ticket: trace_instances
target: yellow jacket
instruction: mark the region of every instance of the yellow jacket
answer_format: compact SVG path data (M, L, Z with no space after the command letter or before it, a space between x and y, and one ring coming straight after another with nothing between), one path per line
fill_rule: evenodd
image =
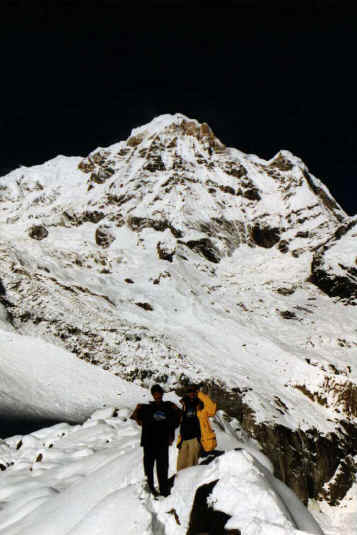
M201 432L201 439L200 439L202 447L206 452L213 450L217 445L216 437L215 433L211 427L209 420L209 418L214 416L216 413L216 404L206 395L201 392L198 392L198 397L204 405L203 409L197 411L197 416L199 420L200 424Z
M203 405L203 409L197 409L197 416L199 421L201 434L200 441L202 447L205 452L213 451L217 445L216 437L215 433L210 425L209 418L214 416L216 413L216 404L205 394L198 392L198 398L202 401ZM179 446L181 443L181 438L179 435L177 445Z

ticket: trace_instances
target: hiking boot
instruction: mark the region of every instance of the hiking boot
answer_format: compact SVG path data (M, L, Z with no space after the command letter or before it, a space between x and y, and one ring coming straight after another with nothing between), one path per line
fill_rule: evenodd
M149 493L153 495L155 498L159 496L160 495L158 491L155 488L155 487L149 485L148 487L149 491Z

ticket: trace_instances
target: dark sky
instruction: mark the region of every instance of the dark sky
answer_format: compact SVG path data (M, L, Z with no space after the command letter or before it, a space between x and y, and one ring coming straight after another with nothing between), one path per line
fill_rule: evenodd
M311 172L323 180L342 207L351 215L357 213L356 200L357 155L356 138L357 115L356 50L356 16L348 2L323 0L293 2L234 0L230 2L162 1L131 2L132 9L125 7L128 3L115 0L52 1L14 0L1 2L1 116L1 175L17 166L41 163L59 154L84 155L98 146L105 146L128 137L131 128L144 124L158 114L179 112L210 124L217 136L226 144L268 159L280 149L288 149L305 161Z

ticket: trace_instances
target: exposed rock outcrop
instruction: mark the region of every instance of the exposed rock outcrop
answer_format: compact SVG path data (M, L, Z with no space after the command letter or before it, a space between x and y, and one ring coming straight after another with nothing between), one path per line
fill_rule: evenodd
M95 239L97 244L104 248L108 248L115 239L115 237L111 231L110 227L106 225L100 225L96 230L95 235Z
M253 240L258 246L266 248L271 248L279 242L280 238L280 232L278 228L262 227L255 225L252 230L252 236Z
M357 223L355 219L351 220L340 226L331 238L323 245L315 250L311 266L311 275L309 280L324 292L331 297L337 297L353 304L357 297L357 251L356 247L357 237Z
M209 535L240 535L240 530L236 529L231 530L225 529L225 525L231 516L221 511L215 510L207 504L207 499L210 494L217 483L217 481L213 481L213 482L203 485L197 489L192 507L187 535L202 535L203 533Z
M32 225L28 231L28 233L30 237L39 241L45 239L48 235L48 231L45 226L41 225Z
M165 260L172 262L173 260L174 255L176 251L176 246L174 243L170 243L163 241L164 242L160 241L157 244L157 252L160 259Z
M184 244L192 250L198 253L211 262L215 263L219 263L220 259L219 253L209 238L205 238L198 240L190 240Z
M357 472L357 465L352 459L357 451L357 425L346 421L342 422L340 428L334 433L323 435L313 428L303 431L301 429L294 431L284 426L267 423L256 423L254 412L244 401L244 390L229 391L212 382L206 384L204 388L227 414L239 420L244 430L261 444L263 453L271 460L274 466L275 475L290 487L306 505L309 498L318 499L324 499L328 496L329 502L335 504L344 497L351 485ZM283 412L287 408L281 405ZM327 483L329 491L325 490Z

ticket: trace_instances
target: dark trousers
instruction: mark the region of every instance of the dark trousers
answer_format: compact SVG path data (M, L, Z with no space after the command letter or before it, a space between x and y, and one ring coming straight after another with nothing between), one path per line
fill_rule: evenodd
M168 480L168 469L169 465L168 448L168 444L164 445L148 445L144 446L144 455L143 459L144 467L144 471L147 478L148 485L152 490L154 487L154 465L156 461L157 478L158 478L160 494L164 495L168 494L169 489Z

